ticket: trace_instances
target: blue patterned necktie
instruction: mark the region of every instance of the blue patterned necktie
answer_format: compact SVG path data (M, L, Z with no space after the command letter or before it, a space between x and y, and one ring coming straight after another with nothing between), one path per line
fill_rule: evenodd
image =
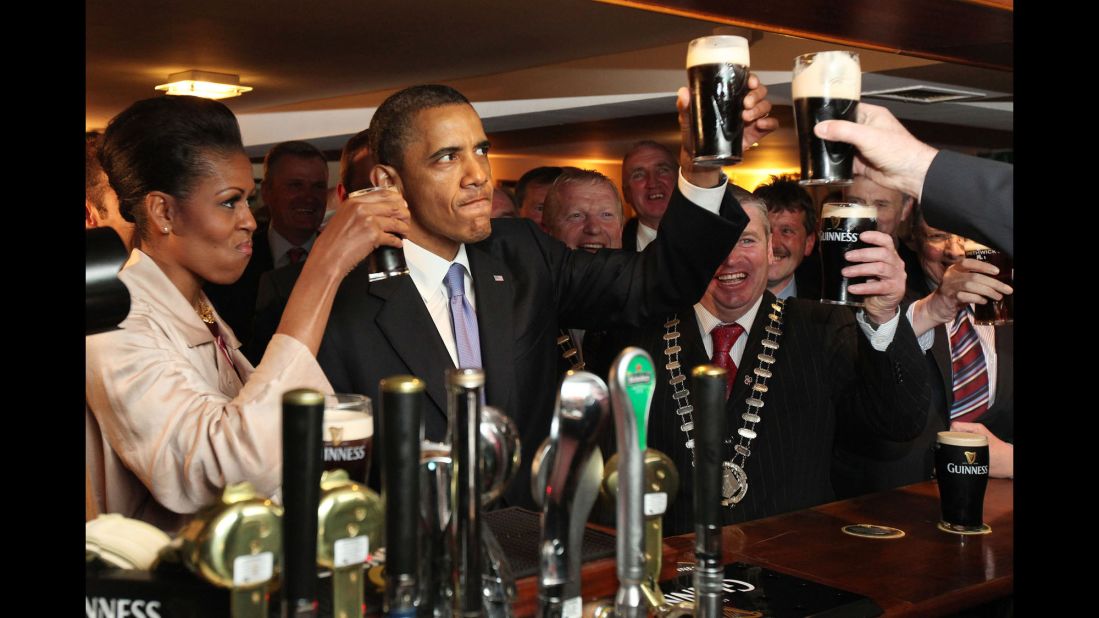
M454 263L450 267L444 280L449 299L449 308L452 328L456 344L459 368L482 368L478 328L476 315L466 299L464 281L465 269L460 263Z

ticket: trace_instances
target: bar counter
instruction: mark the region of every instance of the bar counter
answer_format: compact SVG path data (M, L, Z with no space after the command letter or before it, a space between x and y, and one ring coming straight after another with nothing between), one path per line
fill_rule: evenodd
M939 501L936 482L930 481L724 528L724 563L745 562L860 594L872 599L889 616L941 616L984 604L1013 594L1013 480L991 479L985 496L984 521L992 527L992 534L972 536L951 535L938 529ZM612 598L617 588L614 559L610 558L584 564L582 594L585 602L608 597ZM665 538L661 580L674 578L676 562L693 562L693 535ZM866 539L843 534L841 527L861 522L903 529L905 537L897 539ZM516 616L533 616L537 609L537 579L530 577L517 581L518 600L515 605Z

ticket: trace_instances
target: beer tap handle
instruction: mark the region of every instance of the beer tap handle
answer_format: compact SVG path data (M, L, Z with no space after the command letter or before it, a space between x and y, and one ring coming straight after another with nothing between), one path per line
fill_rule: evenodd
M726 370L712 365L700 365L692 371L692 388L695 400L694 420L696 429L695 436L694 495L696 567L694 573L694 583L696 598L696 616L703 618L717 618L721 616L723 599L722 586L722 525L721 514L723 459L722 439L726 434L725 402Z
M459 368L446 371L448 416L451 451L452 479L450 500L453 510L449 531L449 546L451 553L451 579L454 591L454 614L463 618L474 618L481 615L483 606L482 555L480 514L482 489L480 432L481 410L486 373L480 368Z
M309 389L297 389L284 393L282 404L283 479L282 496L285 511L283 517L283 536L285 540L283 584L283 616L316 617L318 606L316 566L318 531L317 517L323 457L322 448L323 440L322 433L325 399L322 393Z
M645 573L644 522L644 448L645 430L655 384L655 376L651 356L641 348L629 347L621 352L612 364L610 380L618 453L618 484L616 549L619 586L615 601L615 611L619 618L638 618L647 615L647 604L641 586Z
M384 505L376 493L365 486L350 480L347 471L341 469L325 472L321 479L322 494L318 510L319 530L317 564L331 570L333 616L343 618L362 617L364 604L363 565L368 558L371 547L380 545Z
M397 376L384 379L380 382L381 400L378 433L382 452L383 476L382 498L385 504L386 567L385 610L388 615L411 618L416 615L419 602L418 579L420 491L420 448L423 437L422 418L425 386L422 380L410 376Z
M605 383L592 373L570 371L562 382L550 433L551 451L541 465L548 470L542 504L542 536L539 548L540 573L539 580L539 615L546 618L562 616L571 618L580 616L580 548L584 524L598 491L601 464L592 463L599 434L608 417L609 396Z

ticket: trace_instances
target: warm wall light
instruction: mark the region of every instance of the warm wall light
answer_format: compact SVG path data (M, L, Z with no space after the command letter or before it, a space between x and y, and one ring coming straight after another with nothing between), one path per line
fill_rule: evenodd
M165 91L169 95L187 95L213 99L220 99L238 96L254 88L239 85L239 76L235 75L195 70L189 70L169 75L169 83L158 85L154 89Z

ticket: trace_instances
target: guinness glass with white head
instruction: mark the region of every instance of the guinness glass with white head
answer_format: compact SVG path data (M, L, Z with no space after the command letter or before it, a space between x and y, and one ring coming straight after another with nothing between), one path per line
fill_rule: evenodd
M829 51L806 54L796 57L793 71L792 90L796 131L798 137L801 168L801 185L829 184L849 185L853 178L854 146L847 143L823 140L814 135L814 127L818 122L835 119L857 122L857 109L861 91L861 71L857 52Z
M368 478L373 437L373 419L370 399L362 395L354 394L326 395L322 432L323 442L324 471L340 469L346 470L351 481L365 484Z
M690 94L690 126L694 151L693 160L696 165L720 166L737 163L742 159L743 100L748 91L747 84L749 73L749 52L747 40L743 37L722 35L698 38L690 41L686 61Z
M827 303L862 307L863 301L862 296L848 292L848 286L868 281L866 276L849 278L842 275L842 269L853 264L844 257L848 251L872 246L858 239L862 232L876 229L877 207L848 202L830 202L823 205L821 216L821 230L819 238L819 247L822 263L822 277L821 302Z
M941 527L954 532L980 532L983 528L983 506L985 491L988 482L990 456L987 436L975 433L942 431L938 433L935 448L935 467L940 496L942 515Z

